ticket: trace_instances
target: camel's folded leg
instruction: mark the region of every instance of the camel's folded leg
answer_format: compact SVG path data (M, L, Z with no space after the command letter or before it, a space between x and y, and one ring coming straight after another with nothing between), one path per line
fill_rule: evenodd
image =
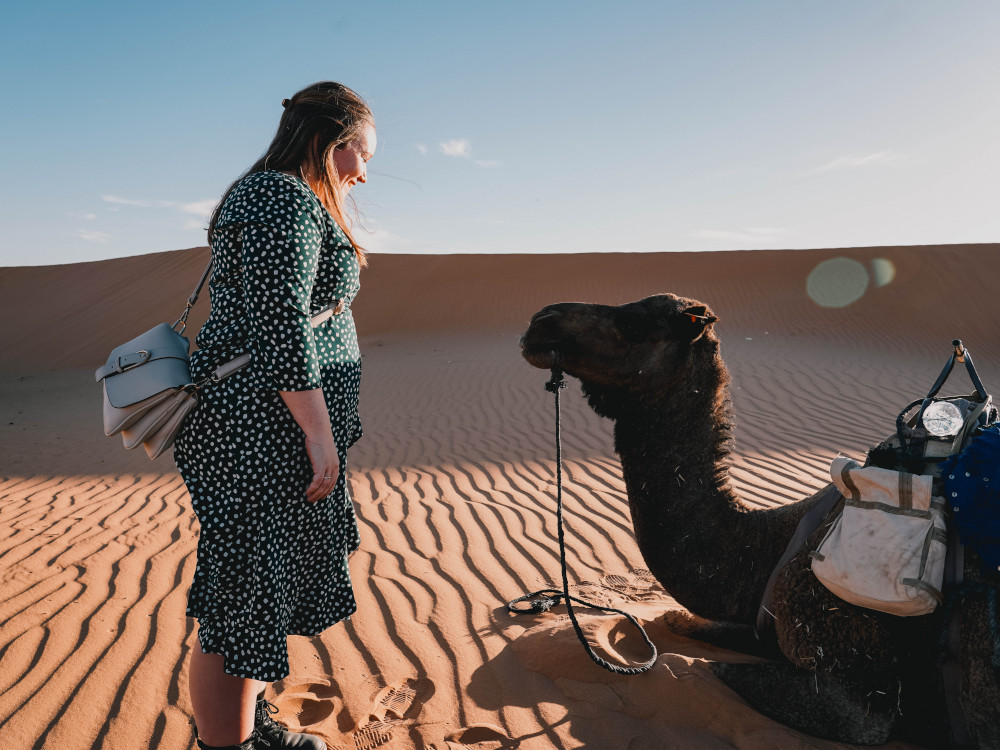
M771 659L780 659L782 656L773 634L758 639L751 625L721 621L704 620L688 613L688 612L666 612L662 617L662 621L675 633L691 639L702 641L711 645L745 654Z
M733 664L716 662L711 664L712 671L759 712L785 725L816 737L855 744L882 744L887 741L898 714L896 695L866 694L860 690L850 688L845 682L827 673L817 673L798 668L787 662Z

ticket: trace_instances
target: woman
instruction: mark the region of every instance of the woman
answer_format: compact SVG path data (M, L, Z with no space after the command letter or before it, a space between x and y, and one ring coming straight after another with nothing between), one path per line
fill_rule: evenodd
M350 304L358 290L364 255L345 220L344 205L352 186L366 181L366 165L377 145L372 112L356 93L338 83L321 81L284 100L278 131L263 157L229 188L210 220L209 233L213 263L210 316L197 337L198 350L191 357L195 382L244 352L251 352L251 364L206 389L175 444L175 461L189 491L201 528L197 564L186 613L199 620L198 640L190 659L190 689L200 748L291 748L325 750L325 744L314 736L287 732L270 717L275 710L262 696L267 682L288 676L287 634L316 635L356 611L346 558L360 543L345 476L346 450L362 435L357 409L361 362Z

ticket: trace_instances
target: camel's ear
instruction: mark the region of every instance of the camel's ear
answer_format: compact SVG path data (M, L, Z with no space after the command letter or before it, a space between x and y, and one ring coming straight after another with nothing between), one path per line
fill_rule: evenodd
M712 323L716 322L718 318L710 313L707 307L703 305L694 305L681 310L671 317L670 324L673 334L679 339L690 342L698 340Z

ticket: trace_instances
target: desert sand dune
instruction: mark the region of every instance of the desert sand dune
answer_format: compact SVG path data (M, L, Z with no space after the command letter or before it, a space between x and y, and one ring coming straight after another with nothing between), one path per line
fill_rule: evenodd
M617 677L596 667L580 647L562 607L543 615L509 616L504 602L558 581L551 395L542 388L547 375L522 362L516 341L533 313L549 302L576 300L616 304L663 290L696 297L713 306L733 382L738 442L731 476L749 505L765 506L797 500L826 483L829 462L839 450L857 456L891 430L896 411L931 386L956 335L966 340L988 388L1000 382L1000 354L993 334L1000 304L988 286L999 264L996 245L718 253L373 257L355 307L365 360L361 410L366 435L351 453L350 476L363 542L351 563L360 612L318 638L290 638L291 676L271 689L292 728L307 726L337 748L790 748L836 748L757 715L711 674L706 661L752 659L682 637L670 625L689 616L650 577L636 546L609 423L592 414L574 383L564 394L565 493L572 582L581 595L631 611L644 622L661 655L651 674ZM0 269L0 748L53 748L193 748L186 662L195 628L183 615L198 530L186 492L168 456L153 463L101 434L98 390L91 373L115 344L178 314L208 256L200 249L69 266ZM581 612L584 627L602 651L625 660L645 660L644 644L617 618ZM808 280L818 265L835 257L855 260L818 291ZM821 307L808 294L857 295L859 267L868 277L860 298L844 307ZM969 391L964 373L955 373L951 392ZM192 314L192 331L206 315L207 300Z

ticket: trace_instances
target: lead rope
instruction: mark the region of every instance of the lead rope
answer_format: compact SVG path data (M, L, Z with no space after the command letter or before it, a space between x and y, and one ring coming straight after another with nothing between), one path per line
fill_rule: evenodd
M563 590L543 589L508 602L506 608L512 614L539 613L547 611L564 599L570 619L578 637L591 659L601 667L616 674L633 675L644 673L653 667L658 656L657 650L644 629L634 616L622 610L603 606L570 595L569 590L564 533L562 489L562 461L560 391L566 387L562 371L557 365L552 370L552 379L545 384L546 390L554 394L555 400L556 472L557 488L557 524ZM648 661L638 667L624 667L610 663L595 653L588 642L578 621L572 605L574 601L586 607L619 614L628 619L640 633L650 649L651 655ZM516 608L517 603L529 601L528 608Z

